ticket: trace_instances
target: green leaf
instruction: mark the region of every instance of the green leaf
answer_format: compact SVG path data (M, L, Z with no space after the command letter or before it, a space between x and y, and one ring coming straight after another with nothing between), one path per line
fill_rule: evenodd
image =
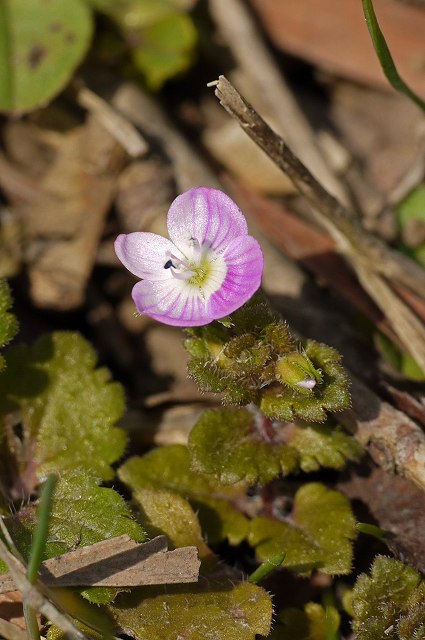
M337 469L343 467L347 460L358 460L363 450L354 438L345 433L338 427L273 423L259 412L254 412L247 409L231 408L208 410L203 413L189 435L189 448L193 469L202 473L213 474L222 484L230 484L241 481L250 484L264 484L276 477L298 471L300 467L304 471L314 471L323 466Z
M301 469L305 472L310 472L315 471L322 467L337 469L341 468L345 465L347 460L354 461L358 461L362 455L363 450L360 444L351 436L346 433L338 426L312 425L303 425L297 424L292 427L288 442L299 454Z
M425 636L425 582L417 571L397 560L378 555L373 564L369 575L361 574L357 580L352 593L352 606L354 615L353 628L359 640L422 640Z
M231 544L239 544L246 536L248 528L248 520L232 503L245 493L245 485L222 486L214 478L197 473L190 469L190 459L188 449L182 445L171 445L156 449L141 457L133 457L121 466L118 472L120 479L125 483L136 493L142 489L164 489L177 493L188 500L197 513L206 539L212 543L227 538Z
M6 281L0 278L0 347L6 346L13 338L17 332L18 328L18 324L15 316L8 311L12 305L12 300L9 287ZM0 355L0 371L4 370L5 361L2 355Z
M255 549L260 560L265 560L281 552L286 553L282 566L304 573L316 568L324 573L335 575L350 573L352 560L352 541L356 535L355 521L349 503L343 495L336 491L330 490L320 483L311 483L303 485L296 495L290 521L281 521L266 517L252 519L248 540Z
M386 335L379 333L375 333L375 341L378 349L382 355L394 369L401 373L410 380L421 381L425 381L425 373L410 354L402 350L391 340Z
M425 184L421 184L411 191L398 205L396 210L398 223L403 230L407 224L414 220L419 220L425 223Z
M169 548L175 548L187 546L197 546L200 559L211 557L212 553L203 539L200 525L197 517L188 501L178 494L172 491L153 489L140 489L134 494L134 498L140 509L142 523L150 538L161 534L166 535L169 543Z
M194 47L197 41L197 32L190 16L183 13L175 13L166 16L149 26L144 27L138 34L141 45L133 49L132 57L135 65L144 75L150 89L157 90L163 85L165 81L186 70L192 64Z
M267 442L257 426L262 421L268 421L262 415L255 416L249 409L228 408L228 409L208 410L204 412L189 435L189 449L192 459L192 467L197 471L214 475L222 484L231 484L242 480L247 484L266 483L280 474L286 475L298 468L298 457L295 450L279 442Z
M93 28L91 14L83 0L1 0L0 5L0 88L0 110L16 113L21 113L44 105L56 95L66 84L77 66L82 60L89 47Z
M120 597L108 608L119 627L130 630L132 635L140 639L153 640L175 640L180 637L189 640L205 640L209 638L216 640L255 640L257 634L267 635L270 629L272 614L272 603L269 595L259 587L250 584L218 581L211 578L193 586L184 586L168 587L166 594L161 590L154 587L137 589L131 594Z
M277 630L276 639L283 640L337 640L340 622L340 616L335 607L331 606L325 608L318 603L310 602L304 606L304 611L293 608L284 609L279 615L280 624Z
M155 90L159 89L165 81L188 68L192 62L194 49L197 41L197 32L192 19L186 12L194 4L189 0L123 0L119 3L115 0L89 0L90 4L107 15L116 22L130 46L135 67L142 72L150 89Z
M34 441L38 476L41 477L51 471L59 471L80 467L105 480L113 478L114 474L111 464L121 457L127 444L124 430L113 427L124 411L124 399L121 385L110 382L110 373L104 368L95 369L97 359L94 350L78 333L59 332L40 338L32 348L21 345L9 349L7 356L8 369L0 375L0 413L6 413L18 408L22 410L23 422L26 438Z
M47 541L43 556L44 560L77 548L86 546L116 536L127 534L136 541L143 542L146 537L142 528L134 519L123 498L112 489L99 487L95 479L87 475L85 471L81 470L68 474L63 474L56 487L49 522ZM37 515L36 505L33 504L20 510L17 514L6 519L6 525L17 547L25 559L29 557ZM86 588L81 594L93 602L105 603L113 599L120 589L100 588Z
M105 14L122 26L130 25L134 28L140 28L152 24L166 16L177 11L186 11L190 10L196 0L120 0L118 3L117 0L85 0L91 7Z

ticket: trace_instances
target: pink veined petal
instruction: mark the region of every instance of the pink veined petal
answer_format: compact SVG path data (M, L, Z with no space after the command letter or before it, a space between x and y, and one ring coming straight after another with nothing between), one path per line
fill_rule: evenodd
M204 187L196 187L178 196L171 205L168 213L167 224L169 235L173 243L182 249L189 243L191 238L198 240L201 245L206 242L217 251L223 250L235 237L247 234L247 224L244 216L238 207L226 194L216 189Z
M263 270L264 258L259 244L252 236L243 236L233 241L228 247L224 255L227 266L226 276L220 288L212 294L209 301L210 313L214 319L221 318L233 312L250 299L260 286Z
M129 234L122 234L117 237L115 241L115 251L117 256L126 268L132 273L138 277L147 279L153 282L170 280L172 276L169 269L165 269L164 266L167 260L167 251L175 252L175 247L170 240L159 235L147 232L134 232Z
M144 280L133 286L132 295L138 311L168 325L187 327L207 324L213 320L209 313L209 306L205 304L204 300L194 292L188 290L186 282L177 280L157 282L151 282Z

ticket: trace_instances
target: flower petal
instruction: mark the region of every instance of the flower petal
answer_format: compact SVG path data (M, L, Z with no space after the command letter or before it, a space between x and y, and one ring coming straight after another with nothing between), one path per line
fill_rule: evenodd
M221 318L233 312L250 299L260 286L263 270L264 258L259 244L252 236L241 236L233 241L227 248L223 256L227 266L226 276L220 288L212 294L209 303L211 317L215 319Z
M187 282L173 279L173 281L151 282L146 280L139 282L133 287L132 294L133 299L139 312L149 316L165 324L184 327L206 325L214 319L209 315L209 307L193 288L187 286Z
M115 250L116 254L125 267L132 273L138 277L148 279L153 282L168 280L172 278L169 269L163 269L167 259L167 252L175 250L173 243L168 239L153 233L145 232L134 232L129 234L122 234L117 237L115 241Z
M205 241L215 250L222 250L236 237L247 234L247 226L245 218L235 203L224 193L215 189L204 187L196 187L178 196L171 205L168 213L167 224L169 235L173 243L183 250L194 237L202 245Z

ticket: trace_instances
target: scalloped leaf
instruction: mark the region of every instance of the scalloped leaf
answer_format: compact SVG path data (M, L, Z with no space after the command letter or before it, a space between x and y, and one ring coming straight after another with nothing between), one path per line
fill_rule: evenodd
M347 460L358 460L362 453L361 445L351 436L345 433L338 427L272 423L269 419L257 412L244 408L208 409L202 414L189 435L189 448L193 469L202 473L213 474L222 484L230 484L241 481L250 484L264 484L280 475L286 475L300 469L304 471L315 471L322 466L336 469L344 467Z
M274 555L283 552L287 553L282 565L294 571L305 573L315 568L326 574L338 575L350 573L352 560L352 542L356 535L355 521L349 503L341 493L328 489L320 483L309 483L301 487L296 494L290 521L281 521L266 517L252 519L248 541L255 549L260 560L265 561Z
M12 305L12 299L9 287L6 281L0 278L0 347L4 347L11 341L18 331L18 323L16 317L8 311ZM0 372L5 368L5 358L0 354Z
M112 489L99 487L97 481L82 469L69 474L62 475L56 487L49 522L49 528L43 560L56 556L79 547L83 547L116 536L127 534L138 543L146 540L146 535L142 528L134 519L130 510L122 497ZM17 514L6 519L6 525L17 547L26 560L29 556L37 515L37 506L33 504L20 510ZM97 587L83 589L82 595L94 603L109 603L121 589Z
M299 424L293 426L290 434L288 438L288 443L298 452L300 460L300 468L305 472L310 472L315 471L322 467L337 469L343 468L347 461L358 461L364 453L363 448L357 440L342 430L339 426L317 425L305 425Z
M29 463L37 465L36 471L39 478L51 471L60 471L80 467L105 480L112 479L114 475L111 465L120 458L125 449L127 439L124 431L114 425L124 412L124 396L121 384L110 382L110 372L104 368L96 368L97 357L89 343L77 333L58 332L41 338L31 348L21 344L8 350L7 357L8 369L0 374L0 413L5 414L20 407L26 439L32 444L28 447Z
M122 595L108 608L118 625L133 636L142 640L175 640L180 637L189 640L204 640L209 637L218 640L255 640L257 634L268 635L272 618L272 605L270 596L261 588L248 583L237 583L210 578L188 588L183 586L169 587L166 594L155 587L139 589L129 595Z
M377 556L371 568L370 575L364 574L359 575L353 590L351 603L354 615L353 628L359 640L422 640L425 636L425 582L417 571L397 560L382 556Z
M227 538L231 544L238 544L246 537L248 529L248 520L232 503L245 492L245 485L222 486L212 477L193 472L190 468L190 459L187 447L180 445L171 445L156 449L141 457L133 457L122 465L118 471L119 478L125 483L136 493L142 489L166 489L187 498L197 513L206 539L212 543Z
M93 28L92 14L83 0L50 0L46 2L42 0L11 0L0 3L0 76L3 80L0 84L0 110L16 113L21 113L44 105L58 93L69 80L77 65L81 62L89 47Z
M281 474L286 475L298 469L298 455L294 449L278 442L267 441L257 426L263 419L261 415L256 416L247 409L230 408L208 410L204 412L192 430L189 437L189 449L194 469L202 473L213 474L222 484L230 484L242 481L248 484L264 484Z

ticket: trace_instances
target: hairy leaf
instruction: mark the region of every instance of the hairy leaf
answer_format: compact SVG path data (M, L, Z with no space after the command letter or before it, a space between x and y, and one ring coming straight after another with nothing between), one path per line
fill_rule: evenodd
M8 369L0 375L0 412L4 413L21 408L26 441L32 442L35 449L34 457L39 478L50 471L59 471L81 467L104 479L111 479L114 475L111 466L124 452L126 441L125 431L113 426L123 413L124 405L123 391L119 384L110 382L110 373L104 368L96 369L96 354L90 345L77 333L59 332L40 338L32 348L20 345L9 350L7 356Z
M354 615L353 628L359 640L419 640L425 638L425 582L417 571L397 560L379 555L373 564L369 575L365 574L360 575L353 589L351 602Z
M258 411L241 408L207 410L203 413L189 435L189 448L193 469L202 473L213 474L222 484L230 484L241 481L251 484L265 484L279 475L286 475L297 470L314 471L323 466L333 468L342 468L347 460L358 460L362 451L361 447L354 438L345 433L338 427L311 425L287 425L277 422L273 422Z
M49 522L49 530L43 559L51 558L79 547L83 547L116 536L127 534L136 541L141 542L145 540L145 534L142 528L133 518L130 510L121 496L112 489L99 487L94 478L87 475L84 469L67 474L63 474L56 487ZM36 505L33 504L22 509L15 515L6 520L6 524L16 545L26 560L29 556L37 514ZM120 589L98 587L85 589L82 594L94 602L109 602Z
M212 553L202 538L201 528L197 517L188 501L178 494L172 491L156 489L140 489L133 495L141 511L142 524L151 538L161 534L166 535L169 543L169 548L175 548L193 545L197 547L200 559L209 558Z
M0 347L6 346L13 338L17 332L18 328L18 324L15 316L8 311L12 305L12 300L10 290L6 281L0 278ZM0 354L0 371L2 371L5 365L4 357Z
M124 482L136 493L142 489L166 489L187 498L197 513L205 536L209 542L215 542L227 538L231 544L238 544L245 538L248 528L248 519L241 514L233 504L244 492L244 487L240 485L222 486L212 477L193 472L190 468L190 461L188 449L182 445L171 445L154 450L142 457L136 457L132 458L122 465L118 472L120 479Z
M3 0L0 4L0 101L0 110L16 113L21 113L44 105L58 93L69 80L76 67L82 60L89 47L93 27L91 14L83 0L30 0Z
M285 475L298 468L298 457L296 451L282 443L267 441L261 430L261 423L264 419L261 415L256 416L247 409L234 409L208 410L204 412L191 432L189 439L189 449L192 459L192 465L195 470L206 473L213 474L221 482L225 484L231 484L242 480L248 484L260 483L264 484L280 474Z
M264 414L270 418L291 421L298 418L310 422L324 422L328 412L346 409L350 403L348 378L340 363L341 357L334 348L309 340L299 346L285 325L259 296L254 296L252 300L226 319L226 323L216 321L205 327L197 327L188 331L189 337L185 345L191 357L188 363L188 372L203 391L221 392L224 404L246 404L253 402L258 405Z
M294 505L290 520L282 521L266 517L256 518L252 521L248 540L256 549L259 559L263 561L280 552L286 553L282 566L304 573L316 569L328 574L347 574L351 572L352 552L352 541L356 534L354 518L348 501L339 492L327 489L324 485L317 483L309 483L301 487L295 497Z
M130 595L122 595L108 608L119 626L136 638L154 640L175 640L180 637L189 640L205 640L209 638L216 640L255 640L257 634L267 635L270 629L272 614L272 605L270 596L262 589L252 584L217 581L211 578L193 586L185 586L168 587L167 594L156 588L140 588Z
M336 469L340 469L345 465L347 460L355 461L359 460L363 452L361 445L351 436L344 432L340 427L336 427L320 425L294 425L292 432L288 440L289 444L298 452L300 459L300 466L303 471L308 472L315 471L322 467L326 467Z

